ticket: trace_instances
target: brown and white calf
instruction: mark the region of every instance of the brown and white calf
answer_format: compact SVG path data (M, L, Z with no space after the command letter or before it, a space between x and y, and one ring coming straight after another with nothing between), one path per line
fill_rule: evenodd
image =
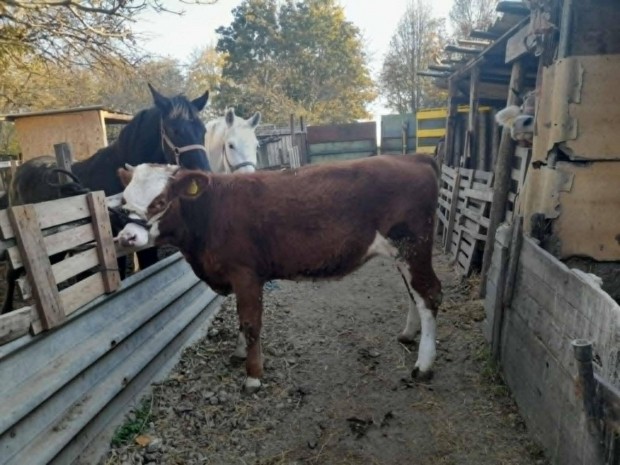
M221 175L182 170L173 165L140 165L130 170L118 170L126 186L124 193L125 207L148 222L151 239L158 244L170 244L179 248L197 276L219 294L236 294L240 334L236 355L246 358L246 390L259 389L263 370L260 336L263 309L262 302L263 286L268 280L281 279L297 280L341 277L355 270L371 258L380 255L393 258L405 282L410 298L410 306L404 330L398 338L404 342L412 342L421 328L418 356L412 376L430 377L435 358L436 317L441 298L441 285L432 268L434 221L438 197L437 167L431 157L415 156L382 156L279 172L261 172L237 175Z

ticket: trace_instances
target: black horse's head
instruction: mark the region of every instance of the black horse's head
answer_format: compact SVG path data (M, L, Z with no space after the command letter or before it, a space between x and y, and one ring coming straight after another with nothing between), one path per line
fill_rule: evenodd
M161 150L164 154L166 163L177 164L185 168L211 171L206 154L206 150L204 146L206 129L198 114L205 106L208 100L208 90L201 96L191 101L181 95L170 97L166 97L157 92L149 83L149 88L153 97L155 108L159 114L159 118L161 141Z

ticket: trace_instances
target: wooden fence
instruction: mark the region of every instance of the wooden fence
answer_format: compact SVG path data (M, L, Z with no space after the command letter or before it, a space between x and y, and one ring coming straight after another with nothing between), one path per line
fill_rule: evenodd
M488 279L485 300L486 321L484 332L493 349L494 358L501 363L506 381L533 436L543 446L550 463L569 465L620 463L620 354L618 343L620 328L620 306L600 286L595 277L579 270L571 269L537 245L535 241L522 234L521 221L515 220L511 227L505 224L498 228ZM592 350L590 359L582 360L573 347L576 340L587 341Z
M0 316L0 342L6 342L21 336L30 330L35 334L62 324L69 315L82 306L100 296L115 291L120 283L118 268L105 196L102 191L94 193L31 205L20 206L0 211L0 232L10 267L14 270L25 270L34 301L32 305ZM74 253L52 265L50 257L61 255L69 251ZM72 281L71 285L59 291L59 285ZM94 271L86 276L86 271Z
M261 169L279 169L287 167L295 168L307 163L306 130L301 120L300 127L290 126L292 127L281 128L270 126L261 126L257 129L256 133L260 143L258 154L258 167Z
M486 237L486 230L489 224L489 209L492 198L492 191L491 187L493 179L492 173L482 171L466 169L454 169L444 165L442 169L438 215L438 227L442 238L444 250L452 255L458 271L462 274L468 276L479 260Z
M308 126L307 134L308 158L309 163L320 163L339 160L361 158L371 156L377 154L377 147L376 122L364 122L362 123L356 123L335 125L313 126Z
M494 173L485 171L460 168L453 168L442 164L438 213L438 231L442 238L442 243L445 252L452 254L457 270L466 277L480 264L490 222L490 208L493 198L493 187ZM505 220L512 220L520 191L523 185L531 151L527 148L517 147L511 172L511 183L505 213Z

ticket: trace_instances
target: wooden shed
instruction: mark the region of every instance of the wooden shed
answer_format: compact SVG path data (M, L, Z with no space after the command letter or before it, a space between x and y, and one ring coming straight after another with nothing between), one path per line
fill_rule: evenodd
M620 463L620 353L617 340L620 333L620 217L620 134L618 127L620 88L616 82L620 67L620 3L616 0L526 0L498 2L497 12L504 14L487 31L475 31L458 45L445 48L449 55L441 66L431 66L421 74L434 77L440 87L450 89L438 216L445 249L454 256L456 266L466 273L477 267L482 270L480 296L485 298L486 319L484 327L494 360L498 362L529 430L543 448L550 463L559 465ZM486 137L480 124L480 107L487 104L495 110L523 103L517 98L534 89L535 101L531 143L513 141L509 128L486 127L491 134L491 168L485 168L475 147ZM458 105L468 104L470 109L464 131L459 130Z
M5 119L15 124L18 141L21 149L21 160L25 161L41 155L54 155L54 144L65 142L69 144L75 160L84 160L109 143L107 125L126 124L132 119L133 115L108 109L102 106L83 107L6 115Z

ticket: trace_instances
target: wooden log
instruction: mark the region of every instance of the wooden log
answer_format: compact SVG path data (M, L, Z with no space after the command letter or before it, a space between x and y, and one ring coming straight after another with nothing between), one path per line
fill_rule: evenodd
M491 260L494 244L494 238L497 228L504 218L507 200L510 187L510 178L512 166L512 159L516 145L510 135L510 129L504 128L502 132L494 174L493 200L490 211L490 220L487 235L488 239L485 243L482 265L481 276L480 297L484 297L486 290L486 277ZM507 105L511 105L516 103L516 94L520 94L522 90L524 70L522 61L516 61L513 65L509 88L515 90L515 92L508 92Z
M30 205L15 207L8 210L13 229L17 236L18 245L30 283L41 323L44 329L50 329L60 324L65 320L65 316L50 264L34 207Z
M107 208L105 195L103 191L98 191L87 194L87 199L91 213L93 227L95 238L97 242L97 252L99 257L99 261L103 268L102 273L105 291L107 293L115 291L120 285L120 276L117 262L114 242Z

